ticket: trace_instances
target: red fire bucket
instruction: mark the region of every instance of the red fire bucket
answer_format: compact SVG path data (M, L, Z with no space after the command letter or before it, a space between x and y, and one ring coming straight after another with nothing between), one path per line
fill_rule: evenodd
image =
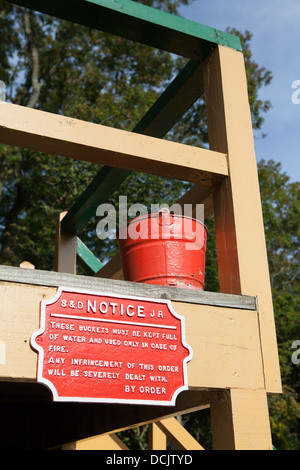
M164 209L158 213L138 217L131 220L125 225L120 228L117 235L119 243L125 280L158 285L180 287L204 290L205 258L207 238L207 228L199 221L190 217L172 214Z

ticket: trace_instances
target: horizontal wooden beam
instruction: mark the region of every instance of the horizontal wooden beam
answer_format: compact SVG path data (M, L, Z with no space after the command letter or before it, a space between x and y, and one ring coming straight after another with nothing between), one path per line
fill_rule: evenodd
M202 64L196 61L191 60L186 65L179 73L132 131L133 132L159 138L163 137L203 93L203 83ZM76 233L95 215L98 205L106 202L113 193L118 189L120 185L130 174L129 170L104 166L93 180L79 197L70 209L62 221L61 226L61 232Z
M128 295L133 295L133 283L113 281L104 282L99 279L65 274L43 272L5 266L0 268L0 278L1 314L0 321L1 343L0 380L0 395L3 399L0 406L2 429L6 429L13 412L24 423L28 422L30 416L37 416L44 423L42 433L36 424L27 429L25 425L14 425L9 434L0 435L4 443L14 434L14 445L22 435L24 444L49 447L103 433L108 433L158 420L181 413L191 412L209 405L208 395L203 390L227 389L242 390L264 390L264 383L259 330L257 312L244 307L240 308L216 306L221 299L225 300L227 296L201 292L194 294L189 289L160 288L160 286L136 285L135 295L156 298L176 297L175 291L180 291L178 297L196 295L198 302L178 301L172 301L172 306L177 313L185 317L185 339L193 351L193 357L187 366L187 373L189 390L178 395L175 407L70 403L52 403L48 389L36 383L37 353L30 348L30 337L39 328L40 318L40 301L53 298L57 290L54 284L62 286L68 284L76 289L85 286L87 290ZM31 385L33 394L37 391L39 397L18 390L27 385ZM58 421L60 422L59 433L52 432ZM248 303L251 299L241 298L239 304ZM4 400L5 392L9 396ZM1 405L5 400L5 407ZM123 289L119 288L122 283Z
M0 281L34 286L57 287L61 286L68 287L74 287L79 289L94 290L100 292L109 292L122 295L134 295L142 297L161 299L167 299L180 302L188 302L197 304L251 310L255 311L257 307L255 297L216 293L204 291L181 288L170 287L107 279L100 279L90 276L70 274L50 271L38 270L31 270L8 266L0 265Z
M228 33L222 32L210 27L146 6L135 1L123 0L72 0L72 7L66 2L55 0L48 2L42 2L38 0L17 0L12 3L60 18L106 32L183 56L195 59L203 59L212 46L219 44L241 51L241 46L239 38Z
M193 351L193 357L187 366L188 383L189 389L214 388L263 388L264 384L262 371L261 354L257 313L252 310L212 305L212 297L219 298L218 294L211 294L211 306L205 299L205 292L201 303L182 301L172 301L172 306L177 313L185 317L186 331L186 341L191 347ZM44 280L44 285L9 282L2 281L0 286L1 304L2 314L0 319L1 343L4 349L3 356L0 366L0 380L36 381L37 354L30 348L30 336L39 329L40 313L40 300L52 299L58 288L46 286L50 283ZM118 284L124 284L124 296L134 293L128 289L130 283L115 281L104 282L98 278L95 292L106 292L112 294L120 294L120 289L116 288ZM143 296L159 299L164 296L168 289L159 290L159 286L155 286L150 297L148 286L144 285L136 285L143 288ZM87 276L77 276L64 274L60 279L71 279L75 291L81 285L80 280ZM23 270L19 268L12 268L20 271L21 276L29 278L29 273L38 279L39 275L36 270ZM186 291L185 296L189 297L190 289L176 289ZM198 295L199 301L202 296ZM50 278L52 273L48 273Z
M136 171L140 171L177 179L198 183L205 181L210 182L212 178L228 176L227 158L225 154L150 137L58 115L11 104L4 102L0 102L0 141L5 144L11 145L85 161Z
M185 317L186 329L186 341L192 347L194 356L188 364L188 381L189 389L207 388L223 388L260 389L264 388L264 382L262 364L260 339L257 312L230 308L199 305L179 302L172 302L173 307L178 314Z

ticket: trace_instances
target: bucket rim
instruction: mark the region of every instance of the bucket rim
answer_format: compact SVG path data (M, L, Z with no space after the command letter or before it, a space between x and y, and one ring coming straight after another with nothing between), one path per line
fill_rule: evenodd
M120 225L117 230L116 233L118 239L118 235L121 228L129 225L130 223L135 222L141 220L153 218L158 217L163 212L161 211L158 212L142 215L135 217ZM193 217L189 216L181 215L172 213L172 216L175 217L183 219L187 219L192 220L201 225L202 225L208 235L208 230L205 224L199 220Z

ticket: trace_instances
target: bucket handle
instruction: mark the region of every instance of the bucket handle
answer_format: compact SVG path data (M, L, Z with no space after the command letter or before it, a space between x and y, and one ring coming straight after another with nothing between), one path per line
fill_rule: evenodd
M168 208L162 208L159 212L159 225L161 226L168 225L172 225L174 221L174 215L170 213L170 212Z

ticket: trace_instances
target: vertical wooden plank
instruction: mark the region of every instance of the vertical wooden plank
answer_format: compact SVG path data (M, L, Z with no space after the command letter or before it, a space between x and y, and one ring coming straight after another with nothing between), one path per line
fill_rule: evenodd
M204 80L210 145L211 149L227 153L228 157L229 177L215 190L214 201L220 284L221 292L257 296L266 388L270 392L281 392L281 383L273 309L260 196L252 127L243 54L224 47L218 46L204 64Z
M72 234L62 233L61 230L61 221L68 212L61 212L57 218L56 225L55 248L55 255L54 270L58 272L63 272L67 273L76 274L76 267L77 245L77 236Z
M211 392L210 410L213 447L214 450L234 450L235 448L234 432L232 416L232 408L230 390L219 391Z
M213 446L214 450L272 450L272 443L268 410L267 398L265 390L252 390L232 389L211 393L211 418L212 424Z
M155 422L149 424L148 433L148 444L149 450L166 450L167 448L167 438L164 432L159 428Z
M215 220L215 226L217 247L218 265L220 292L235 294L242 294L242 288L241 286L238 253L238 248L237 244L236 233L234 229L235 225L231 186L230 178L217 186L214 192L213 197Z
M203 448L197 441L179 422L175 417L170 417L172 418L167 418L157 422L157 426L161 429L179 450L204 450Z

